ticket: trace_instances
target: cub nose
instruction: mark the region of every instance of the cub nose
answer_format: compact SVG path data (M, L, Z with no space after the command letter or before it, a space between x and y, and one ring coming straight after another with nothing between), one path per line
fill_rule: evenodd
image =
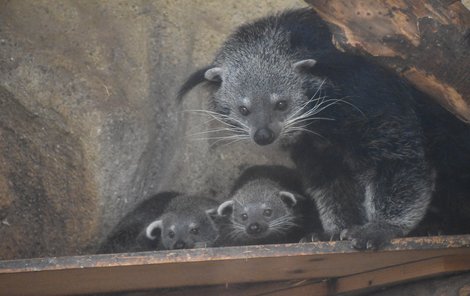
M174 245L174 249L184 249L186 246L185 242L181 241L177 241Z
M273 141L274 143L275 137L274 132L268 128L261 128L256 131L254 135L254 141L259 145L267 145L272 143Z
M250 234L257 234L261 232L261 228L259 224L255 222L256 223L253 223L249 224L247 228L247 232Z

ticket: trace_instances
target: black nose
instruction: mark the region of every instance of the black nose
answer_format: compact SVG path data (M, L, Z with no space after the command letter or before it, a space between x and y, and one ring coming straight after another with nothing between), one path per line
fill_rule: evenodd
M255 222L256 223L253 223L249 224L247 228L247 232L250 234L257 234L261 232L261 228L259 224Z
M174 245L174 249L184 249L186 246L186 244L182 241L177 241Z
M267 128L261 128L256 131L254 135L254 141L259 145L266 145L271 144L275 139L275 137L274 132Z

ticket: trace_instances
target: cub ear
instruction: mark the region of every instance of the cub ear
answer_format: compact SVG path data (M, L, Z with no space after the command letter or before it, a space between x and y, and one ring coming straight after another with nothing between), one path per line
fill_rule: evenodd
M300 72L308 71L312 69L315 65L317 62L316 60L312 59L305 59L307 60L302 60L293 64L293 67L295 71Z
M228 200L219 205L219 206L217 210L218 215L223 216L227 216L231 214L233 210L233 204L234 204L233 200Z
M148 225L146 229L146 237L152 240L156 239L158 235L153 235L153 232L158 229L161 232L163 228L163 225L162 220L156 220Z
M283 202L285 203L287 207L292 208L297 204L297 199L295 195L293 193L285 191L280 191L279 194L280 197Z
M216 67L209 69L205 72L204 76L207 80L215 82L221 82L222 80L223 69L219 67Z

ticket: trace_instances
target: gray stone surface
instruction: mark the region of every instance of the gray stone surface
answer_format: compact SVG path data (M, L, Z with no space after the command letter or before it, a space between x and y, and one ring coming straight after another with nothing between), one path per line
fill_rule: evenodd
M189 72L210 62L217 48L232 29L243 22L274 11L306 5L301 1L196 0L163 1L10 1L0 0L0 222L0 259L79 254L93 252L99 241L125 213L141 200L163 190L209 191L221 199L243 165L286 162L287 158L276 149L260 153L254 145L247 143L229 144L195 140L197 132L216 127L205 118L185 112L174 102L175 91ZM184 109L204 109L204 91L198 89L184 102Z

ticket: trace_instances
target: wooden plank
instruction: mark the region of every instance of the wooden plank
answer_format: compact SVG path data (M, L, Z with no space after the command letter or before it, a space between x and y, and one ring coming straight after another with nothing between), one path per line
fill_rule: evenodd
M468 270L470 265L470 257L467 253L463 255L454 255L428 259L407 264L398 265L369 272L341 278L337 280L333 291L338 294L355 291L363 291L370 288L382 287L386 285L395 284L405 282L411 279L415 280L443 274Z
M298 280L296 281L259 283L253 284L240 284L221 286L199 287L188 287L180 289L143 291L128 296L155 296L159 295L172 296L183 296L187 295L196 296L205 296L209 295L226 296L246 296L277 295L281 296L285 295L290 296L295 296L314 295L319 296L328 294L328 280ZM306 293L306 288L308 289L308 293Z
M185 289L178 291L170 291L165 293L166 296L180 296L187 295L188 291L191 291L191 295L216 295L225 296L240 295L241 291L245 296L265 295L274 296L319 295L340 295L369 292L383 287L436 276L468 270L470 266L470 255L466 255L447 256L435 258L383 268L338 278L334 278L322 280L306 280L277 283L266 283L255 285L243 285L239 287L213 287L197 288L189 290ZM158 291L145 293L142 296L158 295Z
M386 249L376 252L359 252L351 249L349 242L326 242L301 244L255 246L151 252L128 254L101 255L20 260L0 262L0 290L7 295L64 295L86 293L139 290L174 287L210 285L221 285L225 284L336 277L340 277L407 263L436 258L459 255L470 256L470 236L451 236L447 237L411 238L396 239Z

